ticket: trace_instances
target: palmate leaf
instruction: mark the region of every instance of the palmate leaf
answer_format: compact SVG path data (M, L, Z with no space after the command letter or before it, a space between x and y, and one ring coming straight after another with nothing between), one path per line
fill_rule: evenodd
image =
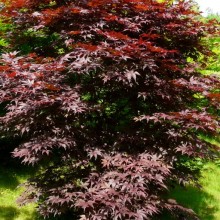
M136 79L138 75L140 75L137 71L131 70L129 70L125 72L125 75L129 82L131 82L132 78L136 83Z

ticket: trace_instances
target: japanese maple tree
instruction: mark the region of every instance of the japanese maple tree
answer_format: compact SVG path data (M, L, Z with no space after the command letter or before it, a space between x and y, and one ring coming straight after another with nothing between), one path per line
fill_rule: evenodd
M197 63L198 58L212 55L203 42L203 37L219 31L216 22L204 23L198 19L199 13L195 11L193 2L184 0L173 3L169 1L158 2L154 0L21 0L14 0L9 3L3 0L5 7L0 14L15 24L16 28L9 35L14 48L31 43L35 34L47 36L56 35L56 39L47 44L38 44L27 53L14 51L2 55L0 63L0 102L7 103L5 115L0 118L1 134L11 137L22 137L22 143L13 151L13 156L21 158L24 163L35 165L40 164L42 169L26 183L27 190L19 200L21 204L33 201L39 203L39 212L44 216L70 213L81 219L101 220L110 219L150 219L165 209L174 213L184 212L190 218L197 218L192 211L182 207L172 200L166 199L164 193L172 181L183 183L197 179L192 171L179 163L180 158L214 158L217 154L217 147L203 140L199 134L205 134L215 136L219 135L219 120L218 111L220 104L220 81L218 77L201 75L198 70L203 63Z

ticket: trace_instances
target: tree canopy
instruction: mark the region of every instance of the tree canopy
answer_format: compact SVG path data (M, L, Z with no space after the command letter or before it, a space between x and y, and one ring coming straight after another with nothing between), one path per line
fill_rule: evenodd
M20 199L21 204L33 201L39 203L39 212L45 216L69 212L81 219L148 219L165 209L175 213L185 212L189 216L196 218L191 211L165 198L164 193L172 182L184 183L196 179L194 172L179 162L181 158L214 158L218 151L217 147L203 140L199 134L205 134L215 136L219 135L219 120L218 111L220 104L220 81L218 77L201 75L198 70L203 63L197 63L199 58L212 55L202 39L206 36L219 31L216 23L212 21L208 24L198 20L199 13L194 10L194 4L187 0L172 3L168 1L159 2L152 0L53 0L15 0L9 3L3 0L5 7L1 12L4 18L15 24L15 28L8 35L14 48L21 50L2 54L0 70L0 102L7 104L5 115L0 118L2 136L21 137L21 144L13 151L13 156L21 158L24 163L42 166L38 174L26 183L27 190Z

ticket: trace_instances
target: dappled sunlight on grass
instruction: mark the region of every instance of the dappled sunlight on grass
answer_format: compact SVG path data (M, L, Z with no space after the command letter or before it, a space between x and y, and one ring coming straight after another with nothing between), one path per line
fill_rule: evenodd
M204 70L201 70L203 71L199 71L204 75L212 75L210 74L219 75L220 77L220 71Z
M37 219L36 216L33 204L28 206L20 207L17 205L16 200L22 191L22 188L19 188L18 185L25 181L28 177L29 175L27 170L23 169L18 169L20 170L10 168L6 168L2 167L0 170L0 220L32 220Z
M34 220L36 216L34 213L32 208L26 208L28 207L22 208L18 208L15 206L0 206L0 219L3 220Z
M209 162L204 167L201 173L200 183L202 187L200 189L191 185L190 185L185 188L178 186L170 190L169 198L173 198L180 204L186 207L194 210L198 215L201 220L220 220L220 166L217 164ZM166 213L165 213L156 220L172 220L173 218Z
M202 177L200 181L203 187L203 191L212 196L212 199L208 201L208 207L213 207L217 208L213 214L215 220L219 220L220 218L220 166L216 164L212 163L207 163L204 168ZM203 211L204 210L200 210L201 214Z
M190 185L185 188L178 186L170 190L169 197L174 199L180 204L186 207L193 209L197 213L201 220L220 220L220 163L217 161L213 162L209 162L204 165L201 172L201 176L199 180L201 187L200 189L191 185ZM220 142L218 139L214 139L209 137L205 137L201 137L208 142L217 145L215 146L220 146ZM157 220L172 220L172 218L166 214Z

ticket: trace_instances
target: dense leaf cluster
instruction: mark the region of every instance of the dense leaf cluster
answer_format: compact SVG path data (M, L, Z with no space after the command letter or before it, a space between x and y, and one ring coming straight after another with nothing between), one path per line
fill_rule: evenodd
M198 57L202 55L206 56L210 53L200 40L207 34L217 32L217 25L203 23L197 19L198 13L194 11L191 1L181 1L171 4L169 0L161 3L153 0L87 0L81 1L15 0L1 12L6 16L11 17L17 27L12 37L16 43L16 37L22 38L22 30L37 31L58 36L59 40L50 45L42 45L41 52L37 49L32 53L24 55L14 51L1 56L0 77L0 101L7 104L7 112L0 120L2 134L9 136L22 136L23 141L12 154L29 164L43 164L44 169L27 183L27 191L20 200L21 203L37 201L41 215L61 214L70 210L82 219L149 219L164 209L177 212L183 210L191 216L192 212L169 200L164 199L163 194L172 179L183 183L194 178L189 170L177 166L177 161L183 156L190 157L211 158L218 149L200 138L198 134L203 133L216 136L219 131L219 118L215 113L219 106L220 96L219 92L220 82L218 76L203 76L195 70L200 66L195 63ZM49 46L62 48L60 55L48 50ZM199 101L203 103L198 106L193 105ZM188 62L188 58L193 58L194 62Z

